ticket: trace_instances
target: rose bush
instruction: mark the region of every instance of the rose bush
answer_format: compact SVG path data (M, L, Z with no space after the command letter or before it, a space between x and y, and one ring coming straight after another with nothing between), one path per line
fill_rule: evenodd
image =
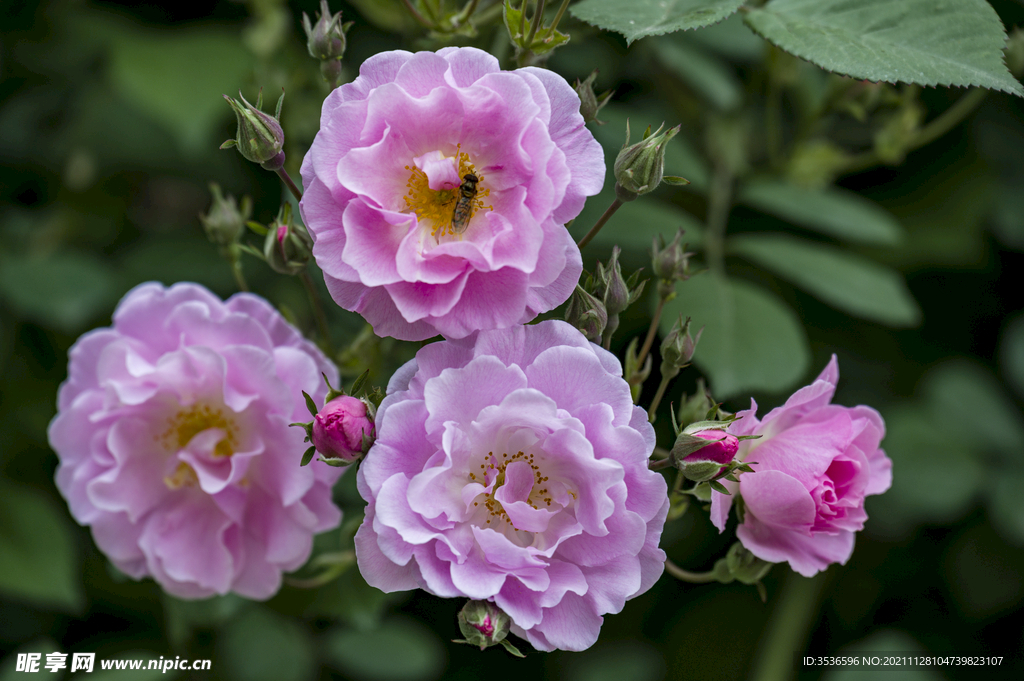
M378 335L418 341L439 334L460 339L477 330L510 327L556 307L569 297L582 270L580 252L563 225L580 213L586 197L600 191L605 173L602 149L584 125L577 94L558 74L537 67L501 72L496 58L478 49L450 47L434 53L384 52L365 60L355 81L333 91L324 102L320 130L301 167L305 193L300 204L304 221L315 240L313 255L337 304L365 316ZM476 195L466 204L470 215L464 226L451 224L466 174L477 176Z
M596 641L604 614L620 612L627 600L647 590L662 573L665 556L658 544L668 509L665 479L647 468L656 437L643 408L634 406L618 360L563 322L547 321L536 325L481 333L473 338L429 344L393 376L377 416L377 439L358 471L358 489L369 505L355 541L359 567L368 583L387 592L420 588L442 597L463 597L494 602L512 618L512 631L540 649L583 650Z
M879 412L865 405L851 408L831 404L838 378L838 365L835 355L816 381L793 394L784 405L769 412L762 421L756 418L757 403L753 402L728 429L734 435L761 435L760 439L741 441L737 458L750 462L755 472L741 474L738 483L726 483L743 498L744 514L736 534L744 546L757 557L770 562L788 562L794 571L809 577L835 562L845 563L853 552L854 534L862 528L867 517L864 508L864 496L883 493L892 485L892 462L879 447L886 430ZM711 519L720 532L724 529L734 497L713 492Z
M298 464L304 448L302 430L288 426L306 413L303 390L321 402L327 392L320 372L337 381L337 371L325 357L263 299L243 292L224 302L201 286L184 283L168 288L149 282L130 291L115 309L112 328L95 329L78 339L70 353L69 376L59 390L58 413L49 426L49 440L60 461L55 480L77 522L90 526L97 545L121 571L137 579L150 574L166 591L181 598L202 598L232 591L250 598L267 599L279 589L283 572L301 567L310 554L313 534L337 526L342 515L331 499L331 487L342 471L316 462L302 469Z

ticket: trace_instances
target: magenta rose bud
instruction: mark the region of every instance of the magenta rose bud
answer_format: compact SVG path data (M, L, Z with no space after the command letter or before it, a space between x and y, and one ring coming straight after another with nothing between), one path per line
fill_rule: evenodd
M739 418L728 427L731 434L762 436L741 442L736 458L748 462L754 472L742 473L738 483L725 483L733 495L712 493L711 522L724 531L731 504L737 492L744 502L744 512L736 533L743 546L758 558L772 563L787 562L799 574L810 577L835 562L845 564L853 552L855 533L863 528L867 516L864 509L865 496L884 493L892 483L892 462L879 447L886 430L878 412L868 406L846 407L830 404L838 381L838 365L835 356L816 381L793 394L784 405L771 411L760 421L756 416L757 404L752 401L750 409L738 413Z
M338 459L351 463L362 457L364 437L373 437L374 425L369 417L366 404L361 400L352 396L342 395L330 401L314 416L312 428L312 443L318 452L327 459Z
M713 462L723 465L730 463L738 451L739 440L736 436L721 430L704 430L691 434L695 437L710 441L713 443L705 446L695 452L685 457L684 461L690 462L707 461Z
M363 315L378 335L420 341L439 334L451 339L466 337L479 330L513 327L559 306L571 295L583 269L580 251L564 225L579 214L587 197L599 193L605 176L604 154L579 113L580 99L568 83L552 71L531 67L504 72L494 56L471 47L446 47L435 52L386 51L365 60L356 79L332 91L324 101L319 130L301 166L304 194L300 206L305 224L314 240L313 256L323 272L328 290L339 306Z
M690 433L685 431L678 435L671 452L672 459L675 465L687 479L697 482L706 482L716 478L733 459L737 453L739 441L737 437L726 432L724 428L709 428Z
M79 338L71 349L68 376L58 392L58 412L48 428L49 441L59 459L55 482L77 522L90 527L97 546L121 572L135 579L152 576L168 594L189 600L231 593L254 599L268 599L281 587L282 573L296 570L310 558L314 534L337 527L342 515L331 499L331 489L343 471L320 463L301 468L294 463L303 446L303 432L288 425L307 413L303 391L321 402L328 391L322 376L337 382L337 370L325 356L261 297L242 292L225 301L199 285L181 282L169 288L148 282L131 290L116 307L112 327L93 330Z

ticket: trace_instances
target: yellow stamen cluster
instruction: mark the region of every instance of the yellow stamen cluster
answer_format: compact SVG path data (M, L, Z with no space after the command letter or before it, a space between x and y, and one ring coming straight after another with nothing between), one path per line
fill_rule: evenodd
M429 187L429 178L424 171L414 166L406 165L405 169L411 172L407 185L409 191L404 198L407 208L416 214L418 221L431 225L431 235L437 238L446 234L455 235L451 224L455 209L460 197L460 185L440 190L434 190ZM470 172L478 177L478 189L476 197L472 199L470 218L479 210L491 210L492 207L483 203L482 199L490 194L490 190L482 187L484 177L477 172L467 153L461 151L461 144L456 151L458 162L458 175L460 179Z
M482 471L478 476L474 471L469 474L470 480L486 485L493 471L494 486L492 492L487 494L483 503L489 514L486 524L490 524L492 519L503 520L512 524L500 502L495 499L495 494L505 481L505 468L514 461L522 461L529 464L534 473L534 483L526 500L528 504L538 510L537 501L543 501L547 506L551 506L552 498L548 495L548 489L538 487L548 481L549 477L541 475L539 466L535 463L533 454L527 455L520 451L510 457L508 453L502 453L500 460L493 452L489 452L480 467ZM479 502L474 502L474 506L479 506Z
M165 484L169 489L174 490L178 489L184 486L193 487L198 485L198 478L193 468L188 464L184 462L180 462L172 475L163 477Z
M219 428L227 434L217 444L212 455L218 457L229 457L233 455L237 440L238 429L234 422L225 416L222 409L214 409L207 405L196 405L188 409L183 409L167 420L167 427L165 431L153 437L154 441L161 442L166 449L176 451L187 446L194 436L210 428ZM193 486L199 483L195 472L186 462L180 462L172 475L164 477L164 481L168 488L177 489L183 486Z

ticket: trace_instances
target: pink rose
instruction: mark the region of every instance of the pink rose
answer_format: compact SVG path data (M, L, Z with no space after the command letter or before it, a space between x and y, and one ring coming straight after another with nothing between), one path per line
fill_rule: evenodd
M314 416L312 428L312 443L320 454L329 459L340 459L347 462L354 462L362 456L363 436L372 436L374 431L373 422L369 419L366 404L361 400L352 396L342 395L330 401Z
M761 422L756 417L756 402L748 410L739 412L740 417L728 430L735 435L762 435L760 439L741 441L738 458L751 462L754 472L741 474L739 483L727 483L743 498L745 513L736 533L743 546L757 557L770 562L788 562L794 571L810 577L833 562L846 563L853 551L854 533L862 529L866 518L864 496L883 493L890 487L892 462L879 447L885 432L883 420L876 410L866 406L846 407L830 404L838 378L838 365L835 355L815 382L795 392L783 406L770 411ZM724 530L733 497L713 492L711 518L720 531Z
M77 522L91 527L96 544L119 570L136 579L151 575L169 594L192 599L233 592L254 599L267 599L279 589L283 572L298 569L310 555L313 535L338 526L342 515L331 499L331 487L342 471L320 463L299 467L304 444L302 431L288 425L307 414L302 390L321 401L327 393L320 372L337 382L337 371L324 355L262 299L242 292L224 302L200 285L183 283L168 288L149 282L129 291L115 310L112 326L84 334L70 350L69 374L58 394L58 413L49 426L49 440L60 461L55 480Z
M478 330L512 327L558 306L570 296L582 270L581 254L564 226L602 186L605 172L602 148L584 126L578 95L559 75L534 67L502 72L495 57L477 49L449 47L433 52L384 51L363 62L358 79L333 91L324 102L320 130L301 166L305 193L300 205L304 221L315 241L313 253L333 298L341 307L363 314L378 335L418 341L439 334L460 339Z

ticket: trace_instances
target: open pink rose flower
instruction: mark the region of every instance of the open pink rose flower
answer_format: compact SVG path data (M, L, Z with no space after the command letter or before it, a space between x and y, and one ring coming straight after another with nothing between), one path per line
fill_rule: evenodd
M795 392L785 404L757 420L755 401L749 410L741 411L729 432L735 435L761 435L761 438L740 442L738 459L749 461L755 472L741 474L738 483L726 483L742 497L745 513L736 533L743 546L757 557L770 562L788 562L794 571L809 577L836 562L845 564L853 552L854 533L862 529L867 516L864 509L864 496L883 493L892 485L892 462L879 447L885 432L883 420L876 410L866 406L846 407L831 404L838 378L838 364L835 356L814 383ZM734 497L713 492L711 518L718 530L723 531Z
M602 149L584 125L575 91L558 75L537 67L502 72L495 57L477 49L448 47L435 53L394 51L377 54L363 63L357 80L333 91L322 105L321 128L301 166L305 193L300 205L304 221L315 240L313 254L324 275L330 293L341 307L363 314L378 335L418 341L439 334L460 339L479 329L509 328L554 308L569 297L582 270L580 254L564 225L581 211L586 197L601 190L605 173Z
M58 413L49 426L49 439L60 460L55 479L77 522L91 527L97 545L121 571L133 577L151 576L169 593L182 598L200 598L232 592L255 599L267 599L279 589L283 572L301 567L310 554L313 534L338 526L341 514L331 499L331 488L342 470L315 462L305 468L298 466L305 446L301 429L287 425L308 417L301 390L321 403L327 391L320 372L337 381L336 369L265 301L251 294L236 294L225 303L201 286L185 283L168 288L149 282L130 291L115 309L113 326L84 334L70 350L69 376L59 390Z
M465 597L493 602L512 618L511 631L541 650L583 650L596 642L604 614L620 612L626 601L646 591L661 576L665 555L658 545L668 509L665 479L647 468L656 437L643 409L634 406L618 360L562 321L547 321L537 325L482 332L473 338L429 344L393 376L377 418L378 438L358 471L358 488L369 505L355 541L359 568L368 583L387 592L420 588L442 597Z

